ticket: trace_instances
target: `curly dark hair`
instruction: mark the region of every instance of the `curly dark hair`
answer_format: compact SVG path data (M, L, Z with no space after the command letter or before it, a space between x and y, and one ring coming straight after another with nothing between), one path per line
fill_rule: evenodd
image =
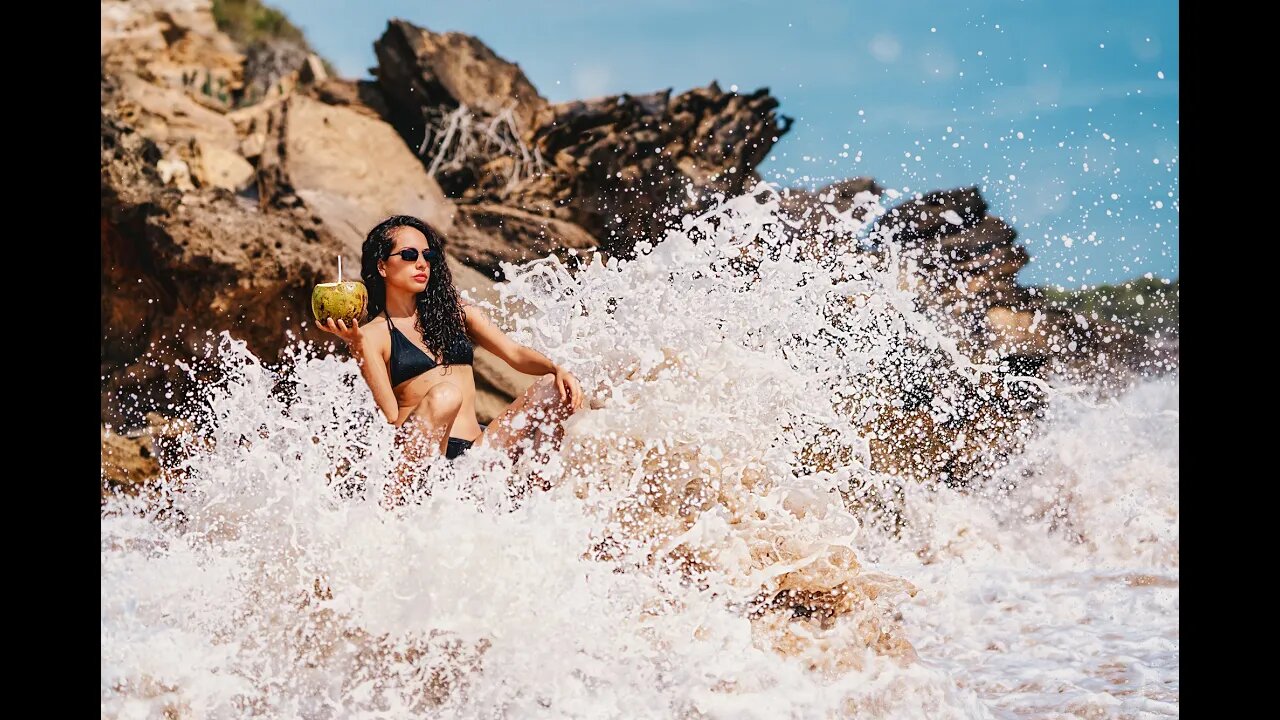
M379 260L387 260L394 245L393 231L400 227L411 227L421 232L427 239L429 248L438 254L430 262L431 271L426 289L417 295L415 328L422 334L425 346L448 365L445 348L459 339L466 339L465 323L461 299L453 283L451 273L444 259L444 239L437 231L424 221L413 216L397 215L386 219L370 230L363 244L361 275L368 294L368 318L374 318L384 310L386 303L385 279L379 274L377 264Z

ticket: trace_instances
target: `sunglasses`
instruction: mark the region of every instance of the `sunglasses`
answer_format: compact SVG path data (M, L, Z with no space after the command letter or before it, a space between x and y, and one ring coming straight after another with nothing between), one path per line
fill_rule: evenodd
M389 260L392 255L397 255L403 260L407 262L416 262L419 257L419 251L415 248L405 248L398 252L389 254L385 259ZM440 253L434 249L429 249L422 253L423 257L429 262L433 262L439 259Z

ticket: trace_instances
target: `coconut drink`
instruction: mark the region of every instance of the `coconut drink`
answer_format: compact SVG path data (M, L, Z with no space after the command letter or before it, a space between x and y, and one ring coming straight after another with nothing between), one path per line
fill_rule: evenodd
M313 313L317 321L323 323L329 319L342 320L349 325L358 323L365 313L368 299L367 290L361 281L342 281L341 256L338 261L338 282L322 283L315 286L311 302Z

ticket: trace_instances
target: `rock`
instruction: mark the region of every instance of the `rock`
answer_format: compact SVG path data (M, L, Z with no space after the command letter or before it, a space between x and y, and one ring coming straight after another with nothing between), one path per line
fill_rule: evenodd
M629 257L633 243L640 238L660 239L673 218L708 207L716 193L735 194L759 179L753 170L791 123L779 125L773 111L779 103L764 88L750 93L723 92L715 82L672 97L670 89L642 95L627 94L550 105L540 95L516 65L501 59L478 40L454 33L436 34L399 20L393 21L375 45L379 85L389 105L388 119L435 173L446 193L468 204L500 205L576 224L610 253Z
M1051 354L1050 343L1050 327L1051 321L1047 322L1045 313L1035 310L1022 310L1006 307L991 307L986 314L986 320L995 340L993 344L1001 355L1019 355L1046 356Z
M309 84L324 83L328 78L328 74L320 57L313 53L308 54L304 63L299 70L300 81Z
M158 167L165 181L187 192L199 187L218 187L234 192L241 192L254 184L255 172L253 167L240 153L242 142L234 122L228 116L197 101L185 91L151 83L134 74L125 73L104 79L104 106L109 106L111 113L160 147L165 157L163 165Z
M904 250L912 269L902 273L903 283L914 288L932 317L943 323L960 342L960 348L975 358L1031 358L1042 378L1057 371L1078 378L1100 379L1114 370L1136 370L1151 359L1143 352L1146 345L1125 327L1102 319L1087 319L1047 304L1042 295L1020 285L1015 276L1030 260L1027 250L1016 243L1017 231L999 218L987 215L987 204L975 186L931 193L895 206L880 221ZM1110 357L1101 366L1095 361L1104 350Z
M816 191L809 191L802 188L787 188L780 192L782 197L780 205L793 219L801 219L807 214L813 214L830 206L837 212L843 213L855 208L853 216L857 218L866 217L866 211L858 206L878 198L884 191L871 177L856 177L832 183Z
M870 204L879 201L883 190L871 177L858 177L832 183L816 191L811 191L801 188L784 188L780 193L780 210L791 222L793 229L792 236L799 240L801 257L812 258L829 255L837 248L844 248L857 241L845 233L836 231L832 224L835 220L832 212L857 220L866 220Z
M103 484L102 493L105 498L107 491L132 490L159 477L160 465L153 448L150 436L144 433L126 436L111 431L104 426L101 433L101 479Z
M175 157L161 160L156 163L156 169L163 184L172 185L182 191L190 191L195 189L188 164L180 158Z
M1016 244L1017 232L1000 219L986 215L987 204L976 186L935 192L902 202L888 211L879 224L902 247L909 266L901 275L904 284L914 288L936 320L943 323L961 342L961 349L975 357L984 358L988 350L996 350L999 355L1040 352L1041 346L1030 347L1023 338L1001 342L998 331L990 322L992 308L1006 308L1015 313L1038 310L1030 295L1016 284L1016 273L1030 260L1024 248ZM1036 325L1044 330L1052 324Z
M533 150L549 163L546 172L500 188L484 186L477 194L539 213L573 221L597 239L608 253L630 258L636 239L658 240L683 213L696 213L710 206L716 194L736 195L759 179L754 170L791 123L779 125L773 111L779 102L763 88L750 93L724 92L715 83L670 97L670 90L641 96L621 95L554 105L535 133Z
M255 169L240 153L228 150L225 147L207 142L198 142L196 147L199 158L197 178L203 186L222 188L234 193L241 192L254 184L256 177Z
M142 424L139 428L122 432L107 424L101 425L101 495L104 501L109 493L137 493L163 477L171 481L180 478L183 472L180 468L181 461L189 456L193 446L182 438L191 430L191 424L187 421L164 417L158 413L150 412L141 420Z
M174 55L190 57L201 52L235 54L235 44L217 29L217 24L212 12L213 0L184 0L177 2L170 0L102 0L100 4L101 14L101 55L113 54L128 59L157 60L152 53L169 52Z
M492 278L501 279L500 262L521 263L571 248L582 250L595 247L597 243L595 239L579 227L571 223L499 205L498 204L460 205L454 232L449 235L447 245L449 251L469 265L482 271Z
M283 155L274 161L280 163L284 178L277 181L287 185L343 244L345 257L358 259L368 230L390 215L403 214L418 216L446 235L453 230L454 207L389 125L346 107L327 105L306 96L296 95L285 103L281 122Z
M544 163L530 150L533 129L546 112L547 104L517 66L500 58L476 38L456 33L437 34L394 19L374 47L380 64L374 71L389 110L385 116L397 129L408 145L418 154L450 197L461 198L488 173L501 172L501 183L541 171ZM490 161L498 161L500 166L481 171Z
M346 107L372 118L382 120L390 114L390 109L376 83L365 81L353 81L336 78L330 78L316 84L308 89L311 95L325 104Z
M330 259L342 248L336 237L308 213L262 212L252 201L217 189L186 195L165 186L155 168L160 151L155 143L104 111L102 120L101 201L101 248L104 292L101 305L103 394L101 399L103 419L121 427L135 427L141 413L165 406L167 392L180 399L186 380L172 365L173 360L203 357L207 333L228 330L248 343L250 351L272 362L302 321L309 319L311 286L331 279Z
M168 0L137 0L130 2L103 0L101 4L101 51L103 76L138 75L157 87L187 93L196 103L219 110L228 109L243 86L243 56L229 37L218 31L213 17L211 0L187 0L183 2Z
M110 95L114 113L145 136L163 146L185 143L193 139L234 150L239 146L239 137L234 123L223 113L209 108L195 100L189 93L149 82L134 74L125 73L111 77L108 81L112 85Z
M255 160L263 154L266 144L266 133L261 131L256 132L252 132L241 140L240 149L242 156L250 160Z
M1011 246L1016 237L1016 231L998 217L988 215L983 217L977 224L963 228L949 234L943 234L938 236L942 248L947 251L948 258L956 262L963 262L1000 247Z
M906 247L914 247L924 240L930 240L977 224L986 216L987 204L976 186L951 190L930 192L917 199L908 200L889 210L882 222L896 228L895 240Z
M247 47L244 68L244 87L240 104L254 104L274 95L279 96L288 95L298 84L314 81L308 70L308 77L303 79L303 69L308 66L309 57L314 57L301 42L273 37L272 40L255 42Z
M535 127L535 119L548 105L517 65L501 58L477 38L457 32L434 33L399 19L390 21L383 34L373 45L379 63L376 74L379 85L400 117L395 124L410 144L416 148L423 140L425 118L434 118L464 105L490 118L511 109L520 138L526 137Z

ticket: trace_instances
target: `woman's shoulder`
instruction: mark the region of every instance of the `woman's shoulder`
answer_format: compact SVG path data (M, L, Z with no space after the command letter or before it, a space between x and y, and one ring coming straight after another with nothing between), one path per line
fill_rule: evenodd
M461 306L464 316L464 320L469 324L475 321L487 318L489 313L479 303L463 301Z
M379 316L374 316L361 325L360 329L362 336L365 340L384 340L389 338L389 330L385 321Z

